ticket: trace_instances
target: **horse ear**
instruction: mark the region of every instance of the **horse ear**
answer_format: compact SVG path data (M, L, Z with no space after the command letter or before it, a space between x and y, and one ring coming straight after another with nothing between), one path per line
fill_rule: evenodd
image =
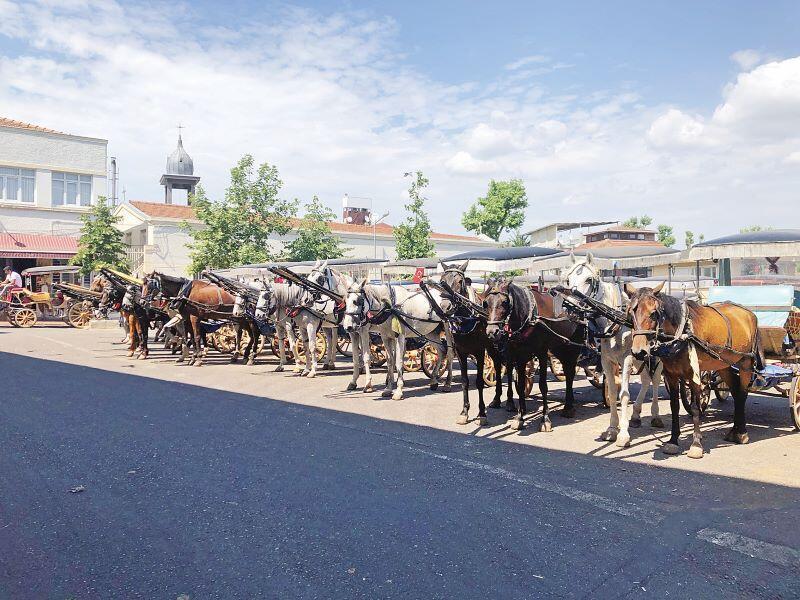
M624 286L624 290L627 296L632 299L636 296L637 290L634 286L629 283L625 283Z
M363 290L363 289L368 282L368 278L366 277L364 277L361 281L359 285L359 289Z
M653 289L653 294L656 295L660 294L665 284L666 283L662 281L661 283L654 288Z
M328 261L327 259L320 265L319 269L320 271L324 271L328 266Z
M587 264L591 265L593 262L593 254L590 252L588 252L586 256L586 264Z
M469 260L465 260L458 268L458 270L462 272L462 273L465 272L469 264Z
M570 251L570 259L572 264L576 264L577 263L577 259L573 251Z

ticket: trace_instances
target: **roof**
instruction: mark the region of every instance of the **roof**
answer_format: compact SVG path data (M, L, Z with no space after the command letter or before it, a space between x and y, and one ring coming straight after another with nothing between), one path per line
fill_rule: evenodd
M592 242L587 242L580 245L574 249L579 250L598 248L604 248L630 246L640 247L643 246L651 246L667 248L667 247L655 240L620 240L605 239Z
M613 224L618 222L616 221L583 221L579 222L559 222L553 223L532 229L524 233L525 235L529 235L539 231L545 230L554 227L559 231L565 231L577 229L585 227L592 227Z
M594 231L589 233L589 235L593 235L598 233L611 232L643 233L657 233L653 230L644 228L640 228L630 227L623 225L617 225L600 230Z
M542 257L532 264L532 268L543 271L568 267L572 264L572 254L579 257L585 256L591 252L595 264L602 269L614 269L641 268L673 263L681 257L681 251L661 245L640 244L636 246L630 245L599 248L586 248L572 252L562 251L556 254Z
M780 229L736 234L701 242L693 246L689 252L689 259L694 260L703 260L729 258L800 257L800 230L794 229Z
M79 266L74 266L54 265L52 266L33 267L23 270L20 274L24 276L29 275L41 275L53 273L76 273L80 271L81 267Z
M181 136L179 133L177 147L173 153L168 156L166 166L166 174L171 175L184 175L193 176L193 160L184 149Z
M36 125L3 117L0 117L0 127L4 127L29 130L44 133L51 133L65 135L67 135L62 132Z
M192 221L198 220L192 206L138 201L129 201L130 205L149 216L157 219L162 218ZM361 225L329 221L328 225L331 231L341 233L358 233L366 235L372 235L374 227L367 225ZM491 244L495 243L475 236L432 232L430 236L432 239L445 241L450 240L476 242ZM394 236L394 227L385 223L380 223L375 226L375 234L385 236ZM289 220L293 229L299 229L303 224L303 219L294 218Z
M773 230L766 230L742 233L725 236L697 243L694 247L705 247L732 244L754 244L775 243L800 242L800 229L777 229Z
M78 238L67 236L59 236L39 234L22 234L3 232L0 236L0 257L49 258L70 258L76 254L78 249Z

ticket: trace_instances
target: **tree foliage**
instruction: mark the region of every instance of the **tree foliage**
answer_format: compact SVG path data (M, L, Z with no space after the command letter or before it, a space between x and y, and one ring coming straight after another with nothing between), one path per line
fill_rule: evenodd
M397 226L394 231L396 243L397 260L404 260L430 257L434 255L435 246L430 239L431 228L427 214L424 209L425 198L423 192L429 181L420 170L413 174L408 174L413 177L409 192L409 203L404 206L409 214L405 222Z
M673 227L666 225L658 225L657 240L664 245L670 247L676 243L676 239L673 232Z
M114 226L120 220L119 216L114 216L106 198L101 196L92 207L89 213L81 216L82 225L78 245L78 251L71 261L72 265L79 265L81 274L87 275L102 266L106 266L129 273L126 257L126 247L123 241L123 233Z
M327 222L335 220L335 215L332 210L320 202L317 196L314 196L311 202L305 205L305 214L299 225L297 238L287 244L284 254L285 259L291 261L322 260L342 257L348 249L342 247L340 238L333 234Z
M270 243L270 236L287 234L291 227L290 219L296 212L297 202L279 199L279 194L282 184L276 167L265 163L256 168L252 155L245 155L231 171L231 181L222 201L214 202L207 198L201 186L191 200L198 218L205 226L199 229L183 224L194 240L189 244L192 273L198 273L205 268L230 268L238 265L275 260L276 253Z
M509 247L515 247L528 246L530 242L529 236L521 233L519 229L516 229L513 235L510 237L505 245Z
M694 244L694 234L691 230L686 230L685 233L685 246L687 249L692 247Z
M654 221L651 217L647 215L643 215L639 217L631 217L621 224L625 227L636 229L643 229L648 227Z
M518 229L523 223L528 202L525 188L521 179L512 179L508 181L501 181L491 180L486 196L478 199L462 216L462 224L467 230L486 235L498 242L503 232Z
M759 225L748 226L744 227L739 230L740 233L746 233L772 230L772 227L766 227Z

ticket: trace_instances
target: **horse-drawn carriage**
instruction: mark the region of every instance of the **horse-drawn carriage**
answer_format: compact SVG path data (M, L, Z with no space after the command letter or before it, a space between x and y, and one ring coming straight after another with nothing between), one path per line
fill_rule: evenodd
M4 313L11 326L24 328L31 327L37 323L40 315L65 319L70 325L69 317L72 304L69 297L62 290L62 285L71 285L60 282L72 281L77 276L80 267L70 266L47 266L43 267L33 267L22 271L21 275L24 281L24 285L22 289L9 292L8 296L0 301L0 312ZM51 296L47 284L53 280L59 280L51 286L56 293ZM44 281L37 282L35 278L42 278ZM33 291L38 288L43 290L39 292Z
M53 309L49 293L33 292L26 288L10 291L0 302L0 314L4 314L7 320L13 327L28 328L36 324L37 320L37 311L42 312Z

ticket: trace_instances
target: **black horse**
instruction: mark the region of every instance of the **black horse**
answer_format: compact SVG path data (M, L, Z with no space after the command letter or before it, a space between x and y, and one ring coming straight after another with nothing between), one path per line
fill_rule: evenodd
M480 307L480 300L471 288L465 273L467 262L459 266L442 264L444 271L440 280L442 296L441 308L446 313L453 328L453 336L455 351L458 356L462 380L463 408L457 420L457 424L467 424L469 420L469 381L467 371L467 360L470 355L475 358L477 365L475 384L478 391L478 424L482 426L488 423L483 396L484 383L484 364L487 353L494 364L496 375L495 396L489 408L497 408L501 407L502 383L502 354L499 347L486 335L487 319L486 313ZM512 378L511 369L507 369L509 398L507 404L509 412L514 410L511 382Z
M553 314L552 297L529 288L516 285L510 281L500 280L485 294L483 306L488 315L486 333L495 343L505 345L508 362L516 368L517 374L516 384L519 398L516 418L510 423L511 429L518 430L524 428L526 365L533 357L537 358L539 370L539 388L542 396L543 414L540 430L547 432L552 430L548 407L547 369L549 351L562 362L566 379L566 398L562 416L570 418L575 416L573 385L578 360L586 340L586 328L584 324L568 316L560 317Z

